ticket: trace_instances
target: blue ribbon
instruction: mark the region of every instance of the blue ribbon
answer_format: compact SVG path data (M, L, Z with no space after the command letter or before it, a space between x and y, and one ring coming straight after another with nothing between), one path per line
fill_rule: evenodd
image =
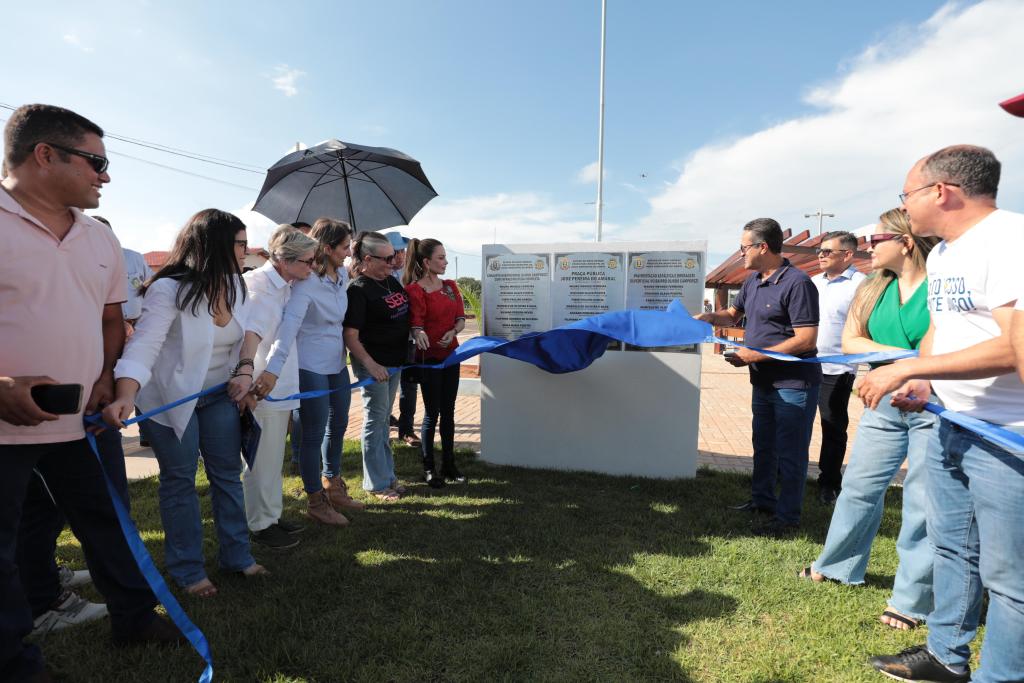
M545 332L528 334L513 340L483 336L474 337L461 345L441 363L405 366L432 369L442 369L486 352L530 363L551 373L565 373L584 369L605 353L611 341L615 341L645 348L683 346L704 343L717 343L747 348L779 361L790 362L851 364L889 362L917 356L916 350L898 350L801 358L791 355L739 344L713 335L713 327L708 323L692 318L679 300L674 300L665 311L630 310L611 312L588 318ZM925 409L978 434L995 445L1017 455L1024 455L1024 436L984 421L954 412L929 402ZM342 389L305 392L281 398L266 397L271 402L323 396ZM373 383L372 377L350 385L350 390ZM403 368L391 368L388 374L394 374Z
M125 540L143 576L159 602L163 604L169 617L207 664L199 679L200 683L211 683L213 676L213 663L212 654L208 641L200 629L191 621L177 601L159 572L123 502L106 472L99 454L95 438L92 433L87 432L87 439L100 467ZM85 417L87 422L98 422L98 414ZM194 396L164 407L164 409L198 397ZM146 417L140 416L129 422L135 422ZM159 409L150 413L155 414L163 411Z
M991 443L1017 456L1024 456L1024 435L997 426L974 417L948 410L942 406L928 402L925 406L925 410L977 434Z
M780 361L789 362L853 364L888 362L916 356L917 351L907 350L803 358L743 345L714 336L712 325L692 318L678 299L664 311L629 310L604 313L544 332L528 334L513 340L481 336L468 340L440 363L405 366L432 369L444 369L486 352L526 362L546 371L558 374L582 370L602 356L613 341L644 348L683 346L705 343L718 343L748 348ZM212 680L212 657L207 639L185 614L157 570L126 509L107 477L106 482L124 535L143 575L173 621L208 664L199 681L206 683ZM926 410L976 433L997 446L1017 455L1024 455L1024 436L980 420L928 403ZM266 401L277 402L321 397L337 391L357 389L377 382L369 376L344 388L300 392L282 398L266 397ZM222 384L173 402L124 421L125 425L136 423L208 394L223 390L226 385ZM85 417L87 424L103 424L99 414ZM98 461L99 457L94 437L88 433L88 439ZM389 376L401 371L402 367L388 368Z

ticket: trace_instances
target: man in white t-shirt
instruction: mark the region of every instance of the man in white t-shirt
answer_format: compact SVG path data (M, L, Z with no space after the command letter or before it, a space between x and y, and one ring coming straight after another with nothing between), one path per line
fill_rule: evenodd
M941 237L927 259L931 326L920 346L921 356L877 369L866 375L859 392L866 405L874 408L885 393L896 391L892 404L903 409L919 409L927 395L926 378L947 408L1024 434L1024 385L1015 372L1010 341L1011 318L1020 288L1020 254L1024 246L1024 215L995 208L1001 164L988 149L959 144L940 150L916 163L906 178L901 199L916 235ZM980 435L941 419L928 450L928 536L934 547L934 608L928 619L928 643L892 656L872 657L872 665L898 680L961 681L1024 681L1024 458L985 441ZM968 661L981 614L982 585L991 595L980 667L971 679Z
M420 448L420 441L415 432L414 422L417 400L417 383L407 378L407 373L403 373L400 383L399 401L399 416L397 420L392 416L390 420L392 426L397 428L399 440L414 448ZM384 233L395 250L395 256L392 275L401 283L406 262L407 251L410 240L397 231Z

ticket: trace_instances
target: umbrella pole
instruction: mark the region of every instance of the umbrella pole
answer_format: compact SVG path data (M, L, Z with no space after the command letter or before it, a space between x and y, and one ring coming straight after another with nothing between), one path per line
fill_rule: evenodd
M342 177L346 192L346 197L349 215L350 219L349 223L354 235L358 234L351 197L346 161L339 151L339 159L341 162Z

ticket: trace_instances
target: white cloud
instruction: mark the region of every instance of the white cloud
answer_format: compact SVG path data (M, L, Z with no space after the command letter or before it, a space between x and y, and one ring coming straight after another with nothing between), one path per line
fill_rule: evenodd
M291 68L286 65L277 65L274 70L275 75L271 76L271 81L274 88L281 91L288 97L292 97L299 93L295 83L299 78L305 75L305 72L298 69Z
M1024 25L1024 2L994 0L963 8L948 4L919 27L902 27L846 65L835 81L809 89L804 101L822 112L783 122L738 139L704 146L688 156L677 179L650 200L650 213L636 226L614 236L626 239L708 239L710 252L731 252L738 240L738 230L748 219L771 215L796 232L817 223L802 216L821 207L837 216L825 226L850 228L873 222L881 212L895 206L906 172L917 159L947 144L972 143L991 147L1004 164L1001 203L1008 208L1024 209L1024 125L998 108L996 103L1021 92L1020 74L1024 72L1024 51L1020 51L1020 26Z
M450 252L460 252L460 275L480 276L480 253L482 244L510 243L588 242L594 240L595 228L592 207L556 202L545 195L534 193L501 194L455 199L435 199L424 208L402 232L408 236L438 238ZM606 223L606 229L617 227Z
M178 223L166 220L155 219L150 222L150 217L144 216L140 217L115 211L109 212L105 211L101 208L94 212L107 217L111 221L114 231L123 247L143 253L154 251L170 251L175 239L183 225L184 221Z
M386 135L389 131L384 125L372 123L368 123L361 126L361 130L366 134L370 136L378 137Z
M598 162L594 161L580 169L577 173L575 177L576 182L580 184L596 184L598 177ZM604 170L604 177L606 181L608 177L608 171L606 167Z
M92 47L84 45L76 32L70 32L63 35L62 38L63 42L87 53L91 53L95 50Z
M252 247L265 247L270 236L277 227L277 223L259 213L252 211L253 201L241 208L230 211L246 224L247 240Z

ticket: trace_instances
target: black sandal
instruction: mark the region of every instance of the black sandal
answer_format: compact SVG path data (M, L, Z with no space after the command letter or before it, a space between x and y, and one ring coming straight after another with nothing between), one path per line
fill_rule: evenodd
M881 616L894 620L906 626L906 628L901 628L888 623L881 622L886 626L895 630L905 630L907 631L916 629L921 624L918 620L901 614L890 609L886 609Z

